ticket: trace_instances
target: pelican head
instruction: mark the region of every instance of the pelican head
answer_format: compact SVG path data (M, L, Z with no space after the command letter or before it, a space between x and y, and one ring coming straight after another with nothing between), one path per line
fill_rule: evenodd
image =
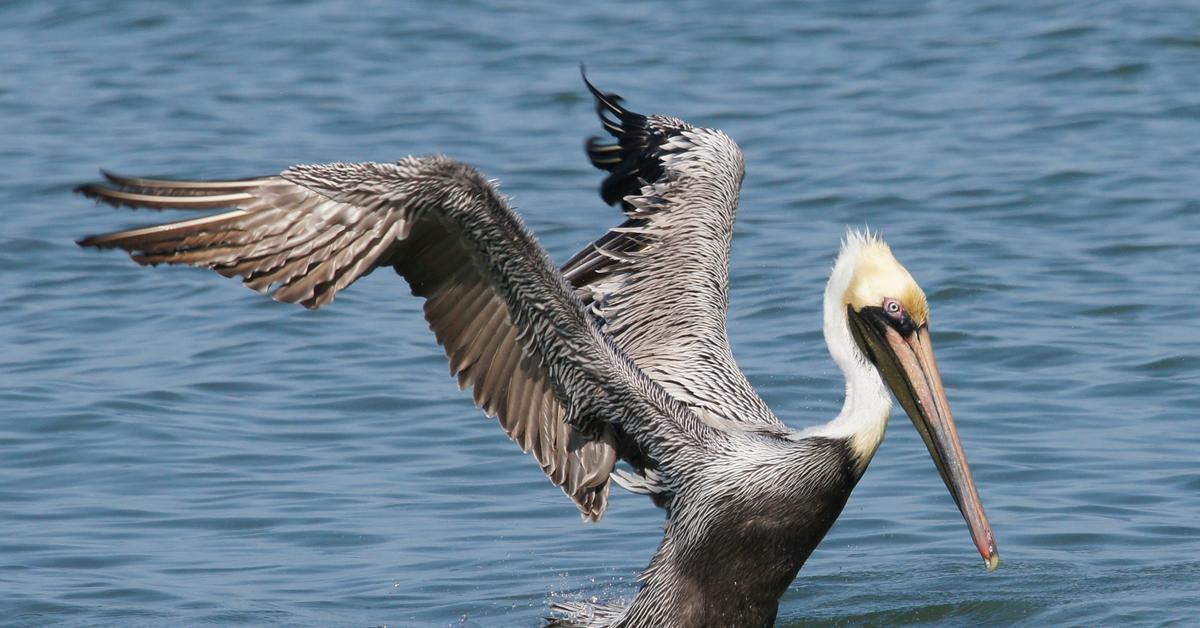
M851 338L843 340L843 347L852 339L854 361L874 369L910 418L923 439L945 483L967 523L974 542L989 569L995 569L999 563L998 550L968 465L944 389L929 335L929 306L924 292L882 239L871 234L850 232L834 270L826 296L827 322L831 316L838 320L837 328L848 328ZM831 350L835 339L829 337Z

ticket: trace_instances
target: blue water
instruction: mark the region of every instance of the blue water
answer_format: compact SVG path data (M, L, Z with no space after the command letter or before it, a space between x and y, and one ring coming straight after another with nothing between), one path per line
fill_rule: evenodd
M822 284L847 224L879 228L929 294L939 363L1005 563L987 574L919 438L901 414L841 518L782 601L780 625L1189 625L1200 613L1200 125L1200 8L1193 3L873 3L709 2L601 4L460 1L437 3L50 3L21 0L0 5L0 500L0 623L12 625L533 625L554 599L629 597L658 540L662 515L645 500L618 493L603 523L583 525L571 503L456 388L407 288L390 272L377 272L316 313L274 303L206 271L138 268L120 254L79 250L73 238L160 219L150 212L113 211L70 194L98 170L192 177L236 177L276 172L297 161L392 160L409 153L447 152L497 177L555 258L562 261L620 218L596 197L600 175L585 162L581 140L599 130L576 69L583 60L602 89L620 92L635 111L668 113L728 131L746 152L748 167L733 256L731 331L738 360L775 411L795 428L828 420L839 408L841 383L819 336Z

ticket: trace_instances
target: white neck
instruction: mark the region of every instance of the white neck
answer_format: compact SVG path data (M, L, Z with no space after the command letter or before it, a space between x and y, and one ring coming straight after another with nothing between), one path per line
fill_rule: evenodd
M830 354L843 372L846 382L845 400L840 413L829 423L806 430L798 435L803 437L814 436L848 439L859 461L859 473L865 469L884 437L892 405L891 396L878 371L861 352L852 336L843 298L854 272L854 253L848 249L856 245L856 234L851 234L834 267L824 295L824 334Z

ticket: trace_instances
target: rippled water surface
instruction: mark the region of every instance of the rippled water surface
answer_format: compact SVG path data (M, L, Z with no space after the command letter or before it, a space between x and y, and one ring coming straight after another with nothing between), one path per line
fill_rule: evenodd
M745 150L748 168L732 263L731 332L739 362L776 412L795 428L830 419L840 405L841 382L819 336L821 287L847 224L879 228L929 293L941 368L1005 563L987 574L919 438L902 414L837 524L782 600L781 625L1187 625L1200 613L1200 64L1200 8L1193 3L869 3L711 2L594 4L513 2L373 3L16 3L0 4L0 308L0 622L17 625L533 625L555 598L628 597L658 541L662 515L643 499L618 493L604 522L585 526L573 507L455 386L407 288L390 272L375 273L317 313L275 303L204 271L138 268L120 254L79 250L73 238L158 218L100 207L70 193L98 170L209 178L269 174L297 162L394 159L409 153L447 152L499 179L556 260L567 257L620 219L594 192L601 176L587 164L580 142L600 130L576 71L579 62L637 111L669 113L729 132Z

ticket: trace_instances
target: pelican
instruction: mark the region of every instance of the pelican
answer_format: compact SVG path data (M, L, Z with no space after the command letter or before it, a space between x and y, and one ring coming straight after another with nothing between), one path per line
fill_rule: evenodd
M475 403L535 460L590 521L605 514L611 482L652 498L666 513L663 538L629 604L557 603L550 626L770 626L776 619L779 599L836 519L884 437L894 395L921 435L989 571L1000 562L996 544L963 451L933 352L926 295L880 236L851 230L842 243L824 293L824 338L846 381L844 406L830 422L803 430L788 429L769 409L734 362L726 330L728 267L734 217L744 170L742 151L725 133L665 116L644 116L625 109L619 96L601 92L583 77L611 141L588 140L590 162L609 173L600 188L604 201L620 204L627 218L557 269L497 188L473 168L444 156L408 157L394 163L298 165L273 176L227 181L177 181L105 175L107 182L80 186L79 193L114 205L166 209L227 209L214 215L83 238L83 247L125 249L139 265L178 264L209 268L283 301L316 309L371 270L388 265L407 280L461 387L472 388Z

